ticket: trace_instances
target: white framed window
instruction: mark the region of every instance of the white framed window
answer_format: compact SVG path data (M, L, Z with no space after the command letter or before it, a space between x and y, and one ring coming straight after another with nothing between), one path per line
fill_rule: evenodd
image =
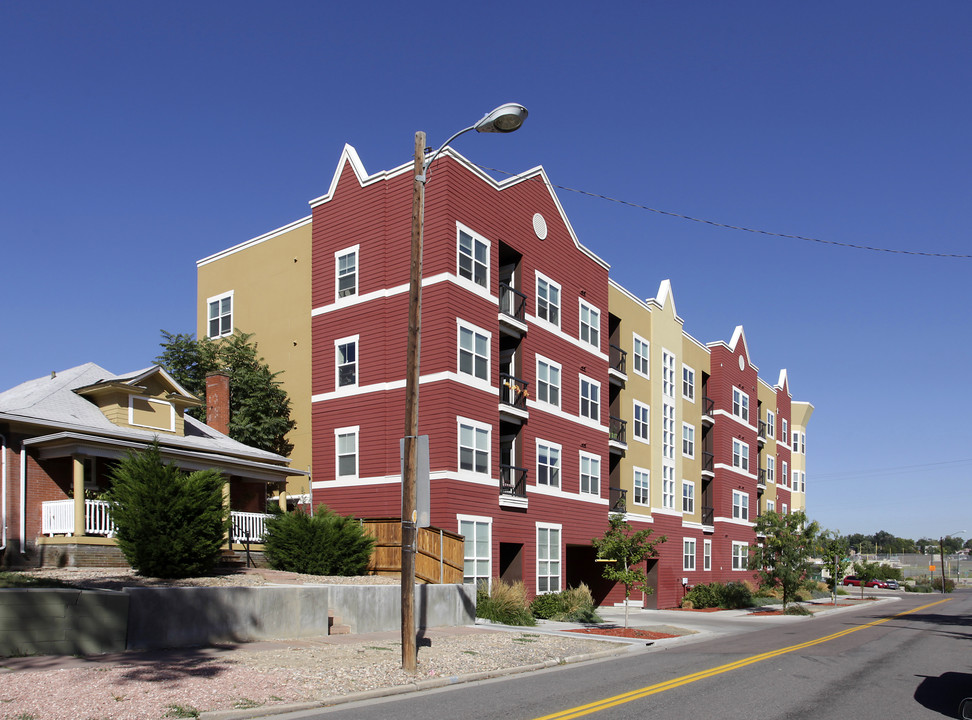
M662 393L664 397L675 399L675 356L668 351L663 349L662 354Z
M356 387L358 383L358 374L357 345L360 337L356 335L335 340L335 359L336 387Z
M766 478L769 483L775 483L775 460L776 460L774 456L766 456Z
M462 321L457 320L458 330L458 372L489 382L491 334L477 327Z
M600 475L601 459L599 456L590 454L582 451L580 454L580 492L586 494L599 495L600 491Z
M491 575L491 532L492 518L486 517L457 515L459 533L464 536L464 564L463 583L489 586Z
M712 569L712 541L706 538L703 542L703 571L709 571Z
M748 423L749 419L749 396L737 388L733 388L732 393L733 397L732 412L733 415Z
M732 495L732 516L734 519L745 520L749 520L749 495L741 491L733 490Z
M358 262L359 244L355 246L341 250L335 252L335 271L336 283L335 290L337 299L356 296L358 292Z
M768 410L766 414L767 435L770 439L775 437L775 413Z
M633 436L638 440L647 443L649 442L650 434L649 414L650 410L649 406L635 400L633 403Z
M460 227L458 231L458 276L483 287L488 287L490 245L486 239Z
M687 400L694 402L695 398L695 372L693 368L683 364L682 369L682 397Z
M647 469L636 467L633 470L634 503L640 505L650 505L650 497L649 493L650 487L650 471Z
M683 422L682 429L682 453L685 458L695 458L695 427L688 423Z
M798 431L794 430L792 434L792 452L799 454L805 453L805 435Z
M558 327L560 326L561 286L537 271L536 276L536 307L537 317Z
M544 523L536 523L537 539L537 594L559 592L561 588L561 525L556 525Z
M683 480L682 485L682 512L688 514L694 514L695 508L695 482Z
M780 440L785 444L789 444L789 427L788 420L784 418L785 419L781 419L781 436Z
M788 514L788 507L786 503L782 503L781 510L781 514L784 515Z
M579 340L592 346L596 349L600 349L600 311L583 300L579 300Z
M676 484L674 476L675 468L663 463L662 470L663 491L662 502L663 508L674 510L675 506L675 498Z
M676 439L675 426L675 414L676 410L674 405L664 401L663 407L662 442L662 457L666 460L674 460L675 454Z
M748 567L748 543L732 541L732 570L746 570Z
M486 424L463 418L458 418L459 462L459 472L473 473L488 476L490 472L491 431L492 427Z
M781 484L786 487L790 487L789 466L787 461L781 461Z
M209 338L223 337L233 333L233 291L219 295L207 299L208 325L207 334Z
M561 393L561 365L537 355L536 386L536 398L538 402L546 403L559 408Z
M556 488L560 488L561 454L561 446L537 439L536 443L537 457L537 484Z
M732 466L738 468L745 472L749 471L749 445L737 439L732 439Z
M600 418L600 406L599 402L600 392L600 383L589 378L583 375L579 375L580 397L580 416L599 422Z
M696 566L696 539L683 538L683 571L694 571Z
M334 432L335 436L336 478L340 480L353 480L358 478L359 469L358 456L358 446L359 426L336 428Z
M775 501L771 500L767 500L767 511L770 512L775 512Z
M800 454L806 454L806 432L801 432L801 443Z
M637 334L633 334L633 368L634 372L647 378L649 377L649 342Z

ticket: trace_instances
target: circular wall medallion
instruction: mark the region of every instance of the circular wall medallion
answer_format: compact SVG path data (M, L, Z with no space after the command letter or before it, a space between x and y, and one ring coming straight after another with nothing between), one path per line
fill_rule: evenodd
M738 359L739 361L739 368L742 372L746 367L746 363L744 358L741 354Z
M546 222L544 218L540 213L535 213L532 219L533 228L536 235L540 240L544 240L547 236L548 231Z

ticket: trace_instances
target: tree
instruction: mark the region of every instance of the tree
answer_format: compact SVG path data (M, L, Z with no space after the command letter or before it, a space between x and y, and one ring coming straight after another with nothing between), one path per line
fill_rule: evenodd
M875 562L863 561L865 562L855 562L854 566L855 574L860 582L861 594L863 600L865 588L867 583L880 578L881 574L881 566Z
M831 592L832 598L835 606L837 602L837 588L851 562L847 558L849 550L845 539L832 533L824 533L820 539L820 551L823 558L823 565L829 576L827 582L828 588Z
M285 437L297 424L290 417L291 403L278 378L280 373L273 373L258 352L257 343L251 341L252 334L237 332L230 336L217 340L206 338L196 340L192 334L173 334L163 330L162 352L155 361L189 392L200 398L205 398L207 374L220 370L228 372L230 388L230 437L245 444L286 456L293 450L293 445ZM207 410L203 407L190 410L190 414L205 422Z
M140 574L151 577L170 578L205 575L213 569L218 561L229 519L228 511L223 506L224 477L216 470L198 471L188 474L162 461L159 445L155 443L143 451L130 453L118 463L111 473L111 487L108 493L111 516L116 528L117 543L129 564Z
M630 524L626 522L622 513L611 513L609 517L609 527L602 538L592 538L592 544L597 551L598 558L607 562L602 571L602 576L609 580L622 583L625 589L625 628L628 628L628 602L632 588L641 590L648 595L654 591L649 585L647 575L641 564L648 559L656 556L656 547L668 539L663 535L653 542L649 540L653 532L650 528L633 532Z
M788 514L767 512L757 518L754 527L756 535L765 537L762 544L751 549L750 568L756 570L763 585L782 589L783 612L803 585L812 568L811 556L814 552L819 526L816 522L808 522L805 514L801 511Z

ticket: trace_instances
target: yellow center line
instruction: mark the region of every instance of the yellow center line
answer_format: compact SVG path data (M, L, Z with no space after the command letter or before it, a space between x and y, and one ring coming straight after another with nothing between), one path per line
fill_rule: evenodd
M850 628L813 640L752 656L713 668L683 676L576 707L540 717L535 720L569 720L587 715L707 678L744 667L785 654L828 642L861 630L877 626L897 618L947 602L949 598L941 600L861 625Z

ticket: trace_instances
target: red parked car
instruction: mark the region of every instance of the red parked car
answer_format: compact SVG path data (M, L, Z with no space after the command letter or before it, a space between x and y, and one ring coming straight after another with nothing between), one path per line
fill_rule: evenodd
M888 581L875 579L866 582L864 585L869 588L879 588L888 589ZM860 586L862 581L856 576L850 575L845 577L842 583L845 586Z

